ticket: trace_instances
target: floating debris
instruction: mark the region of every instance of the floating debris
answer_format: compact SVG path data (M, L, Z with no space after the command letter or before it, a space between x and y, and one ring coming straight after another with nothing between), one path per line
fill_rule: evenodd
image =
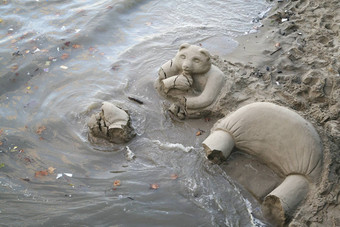
M171 174L171 176L170 176L172 180L174 180L178 178L178 175L176 174Z
M138 103L139 104L144 104L143 101L141 101L137 99L132 97L129 97L127 98L133 101Z
M118 186L122 185L121 184L120 180L115 180L113 184L114 187Z
M158 184L154 183L152 184L150 184L150 189L157 190L160 186Z

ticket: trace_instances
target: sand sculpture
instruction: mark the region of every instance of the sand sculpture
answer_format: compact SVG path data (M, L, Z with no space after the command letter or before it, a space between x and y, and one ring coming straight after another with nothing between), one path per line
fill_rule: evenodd
M104 102L101 108L101 112L92 115L88 122L88 126L90 130L89 136L92 141L96 138L103 138L113 143L125 143L131 140L135 135L134 131L130 124L130 118L127 112L108 102Z
M296 113L286 108L270 103L263 102L246 105L217 122L212 129L211 133L203 143L208 159L216 162L229 156L234 147L256 157L280 175L285 178L283 182L265 197L262 204L264 215L270 220L281 225L290 217L301 201L305 199L310 187L310 183L316 182L320 176L322 164L322 144L318 134L312 125Z
M198 46L187 44L182 44L176 56L160 67L158 74L158 78L155 85L160 94L167 98L174 104L169 108L170 112L181 119L187 118L198 118L209 114L211 107L216 100L225 82L225 77L222 71L211 63L211 57L208 51Z

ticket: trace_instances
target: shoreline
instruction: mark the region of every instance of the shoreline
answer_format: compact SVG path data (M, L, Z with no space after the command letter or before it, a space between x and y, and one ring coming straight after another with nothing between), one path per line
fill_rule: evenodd
M340 80L339 43L340 37L339 33L340 17L335 9L340 9L340 3L335 0L325 2L321 0L313 1L308 0L302 1L289 1L277 2L269 12L267 17L262 20L263 25L257 33L253 33L235 38L239 45L228 55L214 58L215 62L229 78L232 83L231 89L226 88L216 110L226 115L231 112L246 104L258 101L269 101L292 109L314 125L322 140L324 147L324 154L323 173L321 181L311 189L306 200L300 204L293 216L289 226L340 226L340 188L339 184L340 180Z

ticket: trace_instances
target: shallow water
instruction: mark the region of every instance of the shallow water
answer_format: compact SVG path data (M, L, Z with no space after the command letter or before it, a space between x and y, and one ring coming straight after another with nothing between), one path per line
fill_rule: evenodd
M200 144L207 135L214 121L195 120L184 122L173 122L163 110L163 101L153 88L159 66L174 56L179 45L185 42L202 45L213 54L226 55L238 44L232 38L251 31L256 24L252 20L262 16L270 5L264 1L234 0L194 1L131 1L127 0L75 1L18 1L2 0L0 10L0 142L0 221L1 225L28 226L58 226L63 225L92 226L96 225L111 226L245 226L262 225L258 204L249 196L240 190L218 166L211 165L204 157ZM138 136L126 145L92 144L88 142L86 121L91 114L97 111L102 101L110 101L129 111ZM35 172L45 170L50 167L56 168L52 174L35 177ZM125 156L131 150L137 158L129 162ZM144 101L143 105L130 101L128 95ZM58 173L71 173L72 177L64 175L56 180ZM199 128L207 132L200 136L195 136ZM150 184L160 185L157 190L150 189ZM113 186L114 180L120 180L121 186Z

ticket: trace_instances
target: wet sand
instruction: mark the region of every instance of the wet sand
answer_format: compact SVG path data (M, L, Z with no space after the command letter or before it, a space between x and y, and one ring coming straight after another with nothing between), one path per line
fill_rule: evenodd
M277 2L263 23L258 32L238 38L239 45L231 54L221 57L215 57L215 62L229 78L232 85L224 90L224 94L215 110L217 114L221 112L225 115L246 104L258 101L269 101L293 109L306 119L312 123L320 135L324 146L324 162L322 178L318 184L313 187L307 198L298 208L292 218L289 226L340 226L340 220L340 176L340 75L339 48L340 2L336 0L322 1L301 0ZM232 167L240 167L239 162L233 164L232 161L242 156L236 154L232 160L224 164L226 172L237 179L246 187L253 183L241 178L237 174ZM254 194L260 199L264 195L256 194L256 187L269 184L264 181L258 180L254 186L255 190ZM280 182L280 178L271 175L274 181Z

